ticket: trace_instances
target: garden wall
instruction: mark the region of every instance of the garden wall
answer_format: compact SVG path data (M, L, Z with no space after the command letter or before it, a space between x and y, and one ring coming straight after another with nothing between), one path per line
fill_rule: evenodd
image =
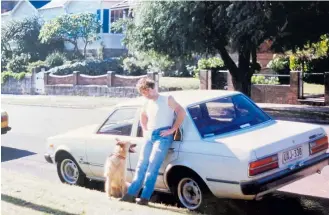
M18 80L12 77L10 77L2 84L1 85L1 94L33 94L34 92L34 87L32 79L33 79L31 74L26 74L25 77L20 80Z

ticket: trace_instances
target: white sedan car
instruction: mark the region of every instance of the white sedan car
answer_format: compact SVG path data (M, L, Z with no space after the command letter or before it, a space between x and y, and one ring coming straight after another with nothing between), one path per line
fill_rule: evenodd
M166 192L174 194L181 205L191 210L201 209L206 204L208 197L229 198L250 200L257 199L285 185L320 171L329 164L328 139L324 129L319 126L301 123L274 120L247 97L239 92L214 90L193 90L189 91L178 91L169 93L186 109L187 115L180 129L176 132L174 141L158 175L156 186L157 191ZM51 137L47 140L47 152L44 157L48 162L56 164L59 177L62 182L79 185L83 185L86 179L103 181L103 166L107 156L112 153L115 146L115 138L127 140L137 144L136 153L129 154L127 165L127 181L131 182L138 159L139 152L144 141L141 127L139 121L139 112L144 100L140 97L128 101L115 106L103 123L80 128L57 136Z

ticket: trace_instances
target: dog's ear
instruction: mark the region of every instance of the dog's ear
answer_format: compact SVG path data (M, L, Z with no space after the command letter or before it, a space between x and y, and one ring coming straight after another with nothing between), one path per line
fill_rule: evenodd
M125 145L124 142L120 141L118 141L116 145L120 146L124 146Z

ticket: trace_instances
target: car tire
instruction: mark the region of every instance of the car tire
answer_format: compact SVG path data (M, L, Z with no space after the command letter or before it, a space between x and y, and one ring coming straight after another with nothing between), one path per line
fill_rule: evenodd
M67 184L74 185L82 186L85 185L86 181L86 176L80 168L76 161L75 160L71 155L67 153L64 153L60 155L57 161L57 172L59 177L62 182Z
M171 190L181 207L184 207L192 211L196 211L204 213L208 211L212 211L212 208L216 199L202 179L196 174L191 172L186 173L179 174L181 176L176 176L176 180L174 182L171 186Z

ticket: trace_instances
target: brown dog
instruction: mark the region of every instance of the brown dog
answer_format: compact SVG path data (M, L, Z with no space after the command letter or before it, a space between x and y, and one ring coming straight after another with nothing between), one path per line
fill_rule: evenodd
M106 177L105 186L105 192L109 198L112 196L116 198L122 197L126 192L127 188L126 181L126 158L129 152L135 152L133 148L136 147L136 144L132 144L128 141L123 141L116 139L117 143L115 148L114 153L107 157L104 167L104 177Z

